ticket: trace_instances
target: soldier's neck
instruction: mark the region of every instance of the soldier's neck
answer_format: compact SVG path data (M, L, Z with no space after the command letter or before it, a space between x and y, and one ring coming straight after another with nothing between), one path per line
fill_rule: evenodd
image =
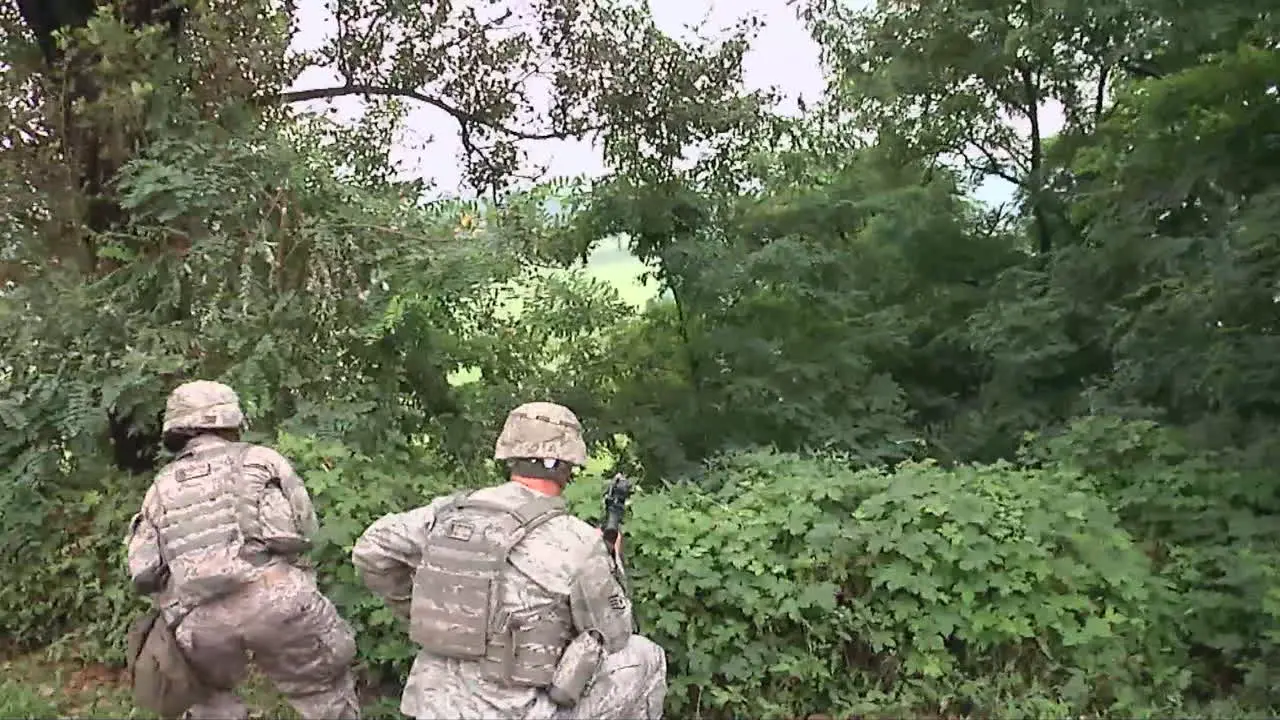
M512 475L511 481L521 484L530 489L551 496L559 496L562 491L562 487L554 480L538 478L533 478L517 475Z

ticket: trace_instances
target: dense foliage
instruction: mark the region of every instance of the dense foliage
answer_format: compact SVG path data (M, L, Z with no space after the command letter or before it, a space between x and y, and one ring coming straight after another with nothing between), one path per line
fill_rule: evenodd
M1115 0L1105 4L883 0L870 10L817 0L799 6L824 55L829 91L802 119L776 114L770 94L743 91L740 68L754 23L694 43L663 34L644 10L620 0L466 4L343 2L333 40L312 53L290 52L292 4L204 0L146 26L141 0L114 4L57 36L0 4L0 426L0 624L16 650L50 646L118 664L124 627L140 606L123 579L121 538L161 456L156 430L165 393L185 378L222 378L243 393L254 439L273 443L303 471L325 526L315 554L325 586L359 630L364 681L394 688L413 653L400 624L356 584L346 553L373 517L497 475L485 462L499 419L515 402L542 397L570 404L586 421L598 471L612 464L641 477L625 545L643 628L669 651L672 717L794 716L806 713L959 716L1239 716L1280 707L1280 362L1280 20L1268 4ZM426 104L457 119L468 178L486 200L442 197L398 176L387 157L408 103ZM520 142L589 135L599 138L610 172L598 179L531 180ZM619 242L649 267L661 292L641 308L580 269L597 248ZM296 103L346 95L365 97L364 115L341 127ZM1013 203L996 209L975 200L977 185L995 178L1014 188ZM289 89L307 67L327 68L339 83L314 91ZM599 489L588 475L571 488L577 511L595 516Z

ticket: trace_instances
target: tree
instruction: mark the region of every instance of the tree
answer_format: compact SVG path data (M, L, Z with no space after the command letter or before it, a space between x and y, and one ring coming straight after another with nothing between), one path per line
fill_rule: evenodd
M14 330L6 342L12 382L50 382L41 408L62 407L43 421L31 420L4 450L33 458L75 438L98 442L108 420L118 451L133 436L138 449L120 453L118 465L143 472L152 466L160 390L186 377L238 375L241 386L266 383L255 411L269 426L318 403L357 402L333 377L337 367L376 397L408 390L418 425L438 416L456 429L460 411L447 379L458 361L439 352L465 323L449 300L512 273L513 256L452 246L451 219L417 210L416 186L391 181L385 153L406 100L438 107L458 120L470 178L478 188L501 189L521 173L515 141L600 134L613 157L635 162L678 155L690 133L715 136L741 102L734 87L750 23L734 28L722 43L684 43L665 37L643 11L621 3L560 0L476 9L471 6L367 3L338 7L339 35L316 54L290 54L290 6L215 1L191 4L176 55L168 31L148 27L140 7L80 6L51 20L26 14L41 47L49 47L51 25L67 25L69 47L58 69L42 64L10 33L5 110L15 122L3 180L16 190L6 202L7 278L19 286L7 301ZM80 138L100 149L87 191L68 181L64 168L77 165L76 145L58 132L64 72L94 87L69 99ZM328 128L289 108L292 103L344 95L375 98L362 126L353 131ZM395 309L419 323L371 341L352 331ZM341 83L327 89L286 90L311 64L334 66ZM440 253L467 256L479 269L436 288ZM79 211L87 192L120 209L107 224ZM33 395L14 389L10 402L32 410ZM540 88L549 89L545 110L536 109ZM313 343L329 349L304 361ZM416 298L408 310L396 298ZM270 339L246 345L246 335ZM55 329L59 317L76 319Z
M874 128L882 142L897 146L906 158L959 160L975 179L996 177L1018 188L1032 222L1033 247L1043 256L1052 250L1055 236L1073 233L1050 189L1054 178L1047 153L1051 132L1044 124L1051 109L1061 109L1067 134L1087 133L1102 117L1114 86L1129 70L1132 43L1145 17L1120 2L1108 5L1043 2L970 2L966 0L932 0L922 3L887 1L868 14L854 14L839 2L812 3L807 12L833 63L840 71L839 91L864 127Z

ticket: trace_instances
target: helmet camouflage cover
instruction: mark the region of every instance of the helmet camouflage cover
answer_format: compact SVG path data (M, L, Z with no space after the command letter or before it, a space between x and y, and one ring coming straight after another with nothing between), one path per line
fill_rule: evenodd
M232 388L224 384L210 381L199 380L182 384L171 392L167 400L163 423L163 432L180 429L239 429L245 421L238 396Z
M556 459L581 467L586 465L587 451L579 420L571 410L561 405L545 402L532 402L521 405L510 412L496 441L494 458L498 460L519 459Z

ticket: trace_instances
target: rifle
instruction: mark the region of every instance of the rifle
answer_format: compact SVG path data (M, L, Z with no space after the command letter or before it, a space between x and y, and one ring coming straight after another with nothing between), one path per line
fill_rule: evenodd
M621 473L616 473L606 487L603 498L604 514L601 521L602 538L611 561L612 573L629 597L631 594L630 584L621 570L621 558L616 549L616 544L626 510L626 506L632 487L630 480ZM633 632L640 632L639 621L632 613Z
M601 522L602 536L611 557L615 554L615 546L626 510L626 505L631 489L631 481L621 473L616 473L606 487L603 499L604 513Z

